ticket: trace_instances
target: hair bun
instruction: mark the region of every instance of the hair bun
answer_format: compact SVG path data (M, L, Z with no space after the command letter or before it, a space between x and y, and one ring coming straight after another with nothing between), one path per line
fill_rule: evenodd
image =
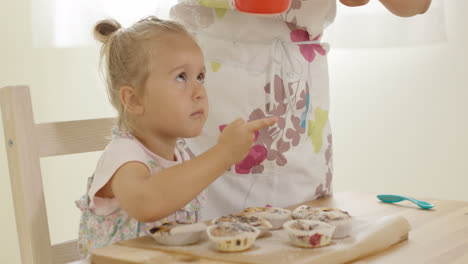
M116 21L117 20L111 19L106 19L97 22L94 28L94 35L95 39L102 43L105 43L110 37L110 36L121 28L122 28L121 24Z

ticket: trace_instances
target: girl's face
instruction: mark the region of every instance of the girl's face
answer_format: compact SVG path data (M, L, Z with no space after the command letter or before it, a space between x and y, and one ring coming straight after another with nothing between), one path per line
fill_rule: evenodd
M152 134L163 138L169 138L180 137L185 138L198 136L201 132L205 123L208 113L208 102L206 92L204 85L205 71L204 58L201 49L188 35L172 33L155 41L152 50L150 62L150 73L146 83L143 100L144 107L143 124Z

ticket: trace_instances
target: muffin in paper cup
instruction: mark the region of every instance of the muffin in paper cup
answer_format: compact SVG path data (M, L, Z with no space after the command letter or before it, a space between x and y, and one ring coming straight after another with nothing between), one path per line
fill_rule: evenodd
M292 244L299 247L308 248L316 248L326 246L330 244L335 230L335 226L326 223L321 221L315 220L305 220L302 219L298 220L291 220L284 223L283 227L287 232L289 237Z
M250 225L244 223L232 222L220 222L216 224L209 226L207 230L207 233L210 240L215 243L217 250L224 252L234 252L243 251L249 249L254 243L256 239L260 233L259 229Z
M340 210L335 208L321 207L312 207L305 205L301 205L295 209L292 213L292 219L302 219L317 220L325 222L332 225L336 226L336 229L333 238L343 238L349 236L351 232L352 228L352 218L348 212Z
M204 223L187 224L183 224L171 222L170 223L166 223L160 226L156 226L150 229L152 236L157 242L164 245L175 246L187 245L197 243L201 238L207 227Z
M260 237L266 234L273 227L271 223L267 220L263 218L257 217L258 216L242 213L238 213L240 214L233 214L216 218L212 220L212 223L215 224L222 222L235 222L248 224L251 226L258 228L260 231L259 237Z
M289 218L291 214L290 210L278 207L250 207L245 209L242 212L246 214L253 215L267 220L271 223L272 227L272 229L281 229L285 221Z

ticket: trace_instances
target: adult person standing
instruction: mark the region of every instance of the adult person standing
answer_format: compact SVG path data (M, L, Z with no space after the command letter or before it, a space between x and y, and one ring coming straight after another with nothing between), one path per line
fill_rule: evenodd
M234 166L208 188L209 201L203 213L205 219L240 211L246 207L271 205L281 207L327 196L332 192L333 161L332 134L328 119L329 107L329 89L327 55L329 44L321 41L325 30L334 20L336 13L336 0L292 0L288 11L274 15L260 15L238 12L234 0L181 0L171 10L171 17L183 23L195 36L205 55L206 65L208 66L206 84L211 110L204 130L199 137L186 140L186 145L196 156L214 145L225 124L240 116L248 121L270 116L278 116L277 125L259 131L256 142L245 159ZM425 13L432 0L379 0L389 11L398 16L406 17ZM349 6L363 6L370 0L339 0L343 4Z

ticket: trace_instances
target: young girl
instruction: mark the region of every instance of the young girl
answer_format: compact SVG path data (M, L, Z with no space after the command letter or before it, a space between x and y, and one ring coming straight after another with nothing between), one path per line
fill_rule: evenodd
M206 200L204 189L225 171L246 156L253 144L255 131L276 123L276 118L262 119L246 123L240 118L228 125L219 136L219 141L207 151L190 161L180 138L195 137L201 133L208 114L208 102L204 85L205 73L204 57L198 45L184 27L174 22L148 17L127 28L123 28L114 20L99 21L94 28L95 38L103 43L101 56L105 63L105 70L109 99L119 113L118 124L114 129L114 136L102 155L93 176L89 179L87 192L77 204L82 211L78 244L81 256L89 258L92 248L105 246L121 240L149 234L149 228L162 223L172 221L191 223L199 221L201 208Z

